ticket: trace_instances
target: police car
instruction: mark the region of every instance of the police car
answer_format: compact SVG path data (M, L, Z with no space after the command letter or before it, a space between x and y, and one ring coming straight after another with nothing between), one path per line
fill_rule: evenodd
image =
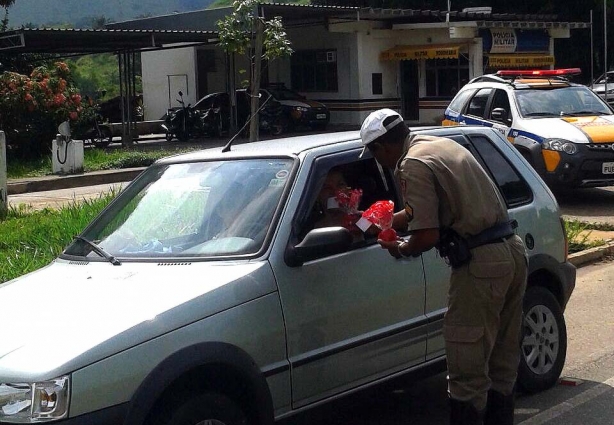
M580 74L580 68L550 70L503 70L493 74L480 76L472 80L459 91L446 110L443 125L481 125L491 127L503 134L520 152L551 187L594 187L614 185L614 113L610 106L587 87L568 81L569 76Z

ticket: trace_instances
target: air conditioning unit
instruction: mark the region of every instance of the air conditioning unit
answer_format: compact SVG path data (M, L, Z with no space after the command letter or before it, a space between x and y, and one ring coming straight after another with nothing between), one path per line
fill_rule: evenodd
M463 14L464 13L472 13L491 14L492 12L492 7L469 7L462 9Z
M335 51L327 51L326 54L326 61L329 62L336 62L337 60L337 52Z

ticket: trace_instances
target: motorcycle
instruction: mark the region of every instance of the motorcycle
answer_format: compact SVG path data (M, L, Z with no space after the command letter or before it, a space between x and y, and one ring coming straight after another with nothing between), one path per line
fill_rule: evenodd
M288 129L288 123L285 117L281 103L271 97L270 97L261 103L258 114L259 122L259 129L268 133L273 136L277 136L282 134ZM249 135L249 125L248 123L252 116L248 116L242 132L243 136L248 137ZM249 110L243 112L249 115Z
M185 141L191 138L206 136L220 137L223 129L222 124L221 112L219 107L212 107L202 111L194 108L189 104L185 104L182 91L178 91L179 97L177 100L181 107L177 109L168 109L164 124L161 126L166 135L166 140L169 141L176 137L179 141Z

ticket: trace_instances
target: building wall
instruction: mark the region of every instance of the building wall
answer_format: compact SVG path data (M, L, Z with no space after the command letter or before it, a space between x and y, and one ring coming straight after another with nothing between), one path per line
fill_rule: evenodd
M180 105L176 100L178 96L177 90L182 90L185 103L195 103L197 94L195 71L195 55L193 47L182 47L173 49L145 52L141 53L143 89L143 97L145 120L156 120L161 118L166 112L168 108Z

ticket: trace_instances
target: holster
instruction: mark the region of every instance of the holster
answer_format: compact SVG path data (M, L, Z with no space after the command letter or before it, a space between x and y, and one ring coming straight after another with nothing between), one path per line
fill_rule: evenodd
M468 263L471 259L471 253L467 241L451 228L442 228L440 231L440 240L437 248L441 257L446 258L449 265L453 268L458 268Z

